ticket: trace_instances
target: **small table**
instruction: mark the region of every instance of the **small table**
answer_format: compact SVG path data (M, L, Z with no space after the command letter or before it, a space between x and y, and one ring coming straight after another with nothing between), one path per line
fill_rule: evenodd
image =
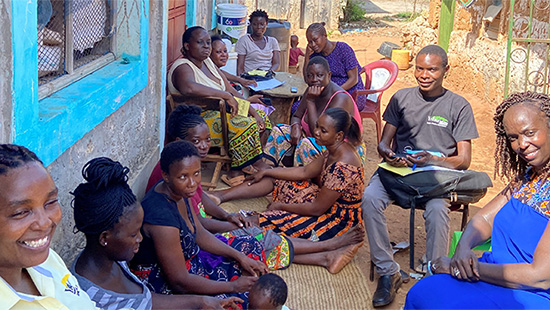
M293 103L297 97L301 97L304 93L307 87L307 85L301 76L285 72L275 72L275 78L284 83L283 85L272 89L259 91L259 93L271 99L272 104L275 109L275 111L269 116L273 126L280 123L288 124L290 123L291 109ZM297 93L291 93L290 91L291 87L297 87Z

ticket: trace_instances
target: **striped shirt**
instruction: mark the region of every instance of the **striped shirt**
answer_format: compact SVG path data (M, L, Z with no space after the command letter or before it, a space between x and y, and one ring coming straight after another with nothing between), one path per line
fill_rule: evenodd
M110 310L121 309L144 310L152 310L152 296L150 290L133 274L131 272L126 262L121 261L117 262L127 277L137 283L142 287L142 294L124 294L104 289L92 282L76 273L75 269L75 265L77 258L71 267L71 271L78 281L81 287L90 297L96 304L99 309Z

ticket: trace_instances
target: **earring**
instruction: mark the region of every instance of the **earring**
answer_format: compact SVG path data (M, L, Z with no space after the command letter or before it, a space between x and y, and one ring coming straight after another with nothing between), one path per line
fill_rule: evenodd
M107 242L105 242L104 241L103 246L107 246Z

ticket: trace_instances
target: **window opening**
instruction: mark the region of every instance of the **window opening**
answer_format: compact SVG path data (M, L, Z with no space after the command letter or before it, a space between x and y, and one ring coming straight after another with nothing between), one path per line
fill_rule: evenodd
M114 1L108 0L37 0L38 63L39 95L40 99L70 84L114 60Z

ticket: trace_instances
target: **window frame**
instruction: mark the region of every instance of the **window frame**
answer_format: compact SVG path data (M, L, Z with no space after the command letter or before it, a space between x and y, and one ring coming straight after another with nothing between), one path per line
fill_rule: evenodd
M71 57L65 57L65 73L46 83L39 85L39 100L40 100L54 93L94 72L115 60L116 50L116 32L115 32L117 21L116 19L117 1L110 1L109 12L110 29L114 33L110 39L109 52L77 68L74 67L74 50L72 25L74 24L73 12L65 16L64 54ZM65 12L70 11L69 6L70 0L64 0Z
M118 52L122 53L122 57L117 57L114 61L45 98L39 100L38 88L37 25L37 0L11 2L13 63L12 98L13 114L12 139L14 143L26 146L37 153L46 166L51 163L87 133L147 86L148 76L148 62L149 24L148 20L149 2L142 0L125 0L139 8L139 22L132 27L137 28L133 40L139 39L139 55L129 55L119 48ZM127 21L130 28L131 21Z

